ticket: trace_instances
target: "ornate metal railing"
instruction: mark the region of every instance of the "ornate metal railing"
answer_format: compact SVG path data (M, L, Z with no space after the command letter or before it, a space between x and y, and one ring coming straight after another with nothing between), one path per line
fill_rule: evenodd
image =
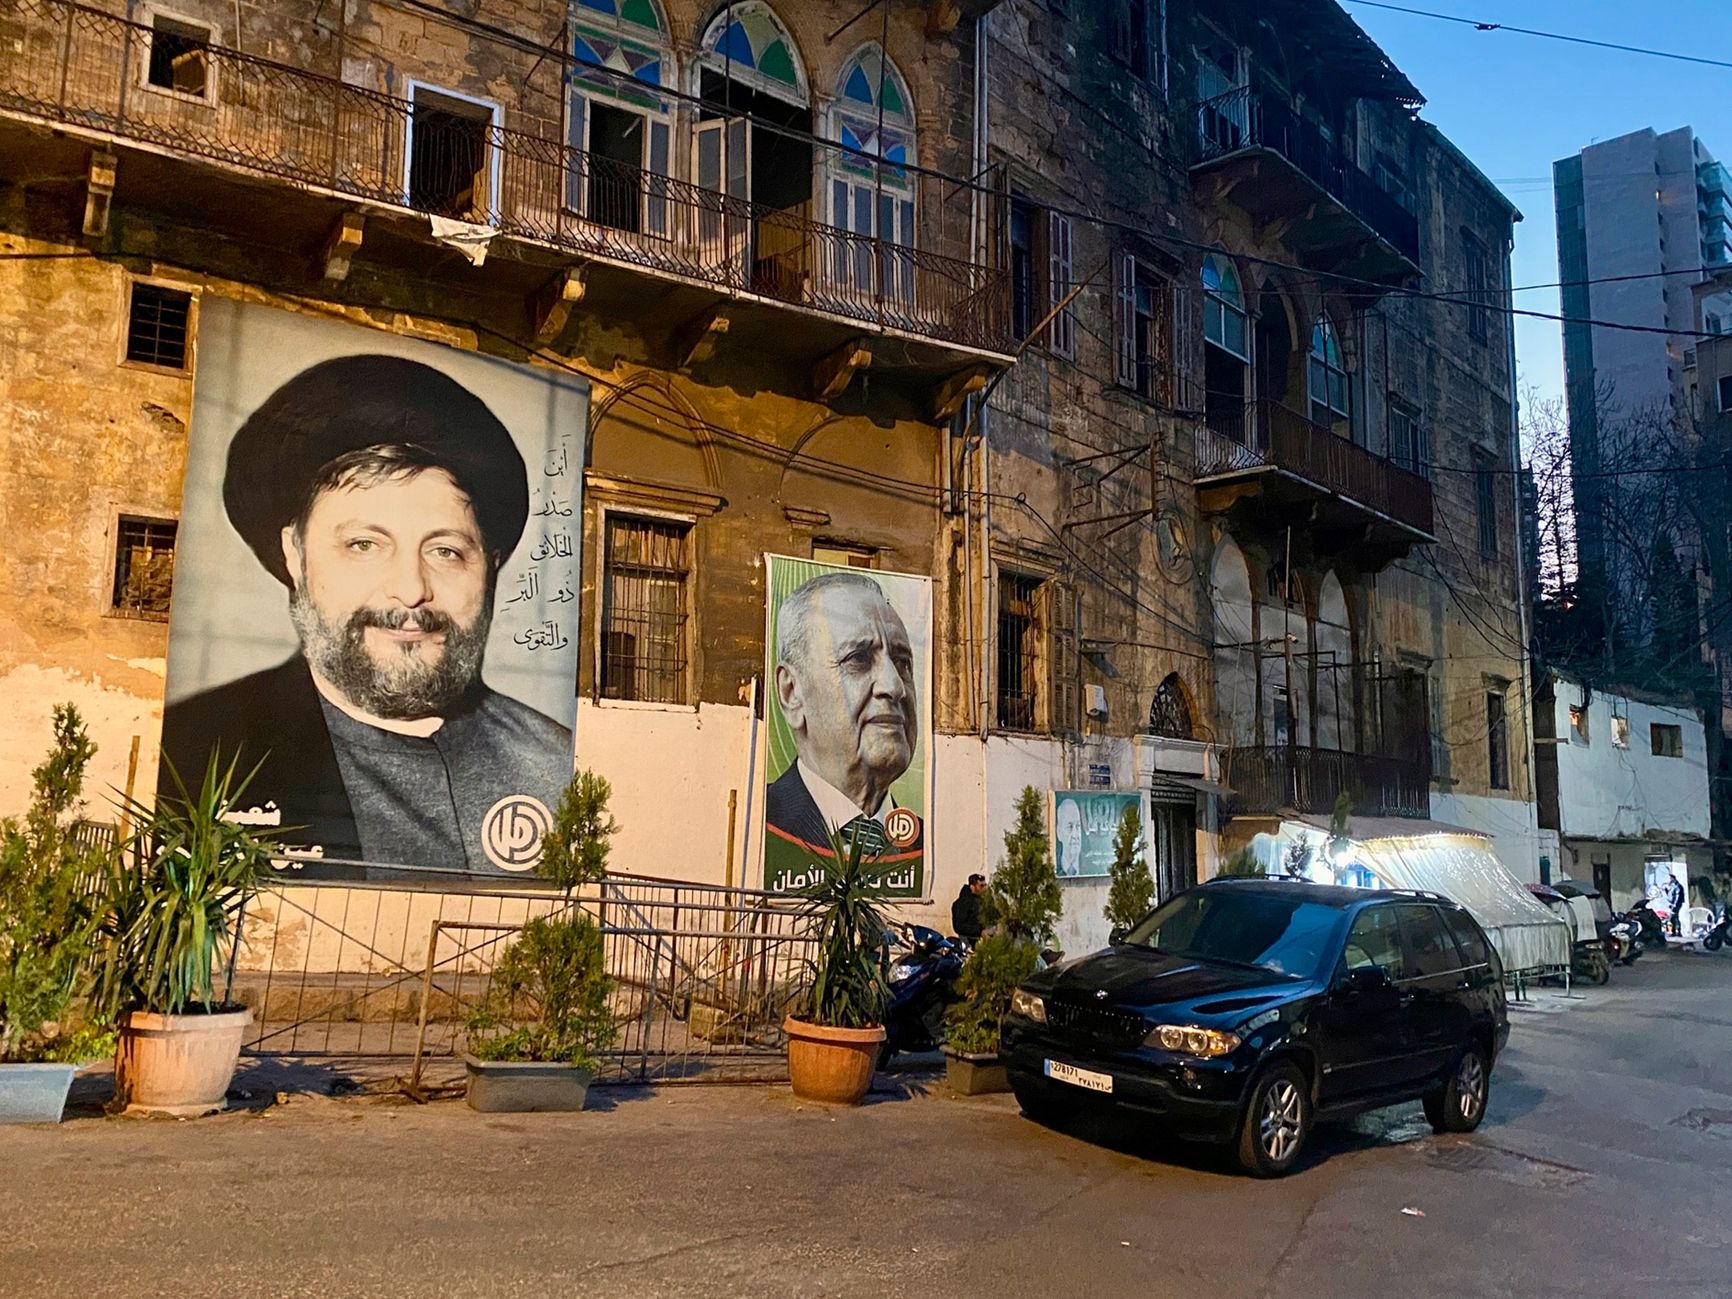
M1295 112L1286 98L1254 86L1246 86L1198 103L1198 164L1207 163L1241 151L1261 148L1280 155L1410 261L1416 261L1420 252L1418 218L1382 188L1318 127Z
M1197 479L1202 480L1268 466L1290 473L1388 516L1429 535L1434 525L1433 493L1430 482L1273 400L1263 400L1209 410L1204 428L1198 429Z
M0 109L379 204L470 222L551 246L959 345L1005 352L1011 350L1008 279L1002 270L927 250L911 230L906 244L814 220L811 203L781 209L569 147L562 140L444 112L309 71L212 45L188 45L177 57L184 69L166 72L153 28L63 0L0 0ZM966 183L908 172L874 178L858 158L880 219L910 229L900 204L907 197L930 228L970 192Z
M1349 794L1354 815L1426 818L1430 813L1429 764L1376 755L1298 746L1255 746L1232 749L1226 754L1225 777L1233 792L1228 801L1229 812L1240 815L1269 814L1287 810L1310 814L1330 814L1340 793Z

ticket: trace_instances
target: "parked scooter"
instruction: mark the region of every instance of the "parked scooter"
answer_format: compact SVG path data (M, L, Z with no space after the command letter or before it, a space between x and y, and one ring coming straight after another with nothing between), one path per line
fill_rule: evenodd
M955 986L968 950L968 944L960 938L949 938L924 926L912 926L905 936L898 935L894 941L900 947L888 970L891 999L886 1016L886 1036L878 1057L878 1068L884 1068L896 1052L934 1051L942 1040L945 1012L960 999Z
M1702 944L1706 951L1718 951L1732 936L1732 910L1717 902L1715 906L1716 919L1702 937Z
M1626 915L1616 916L1611 926L1606 942L1608 954L1613 961L1626 967L1632 965L1644 952L1640 922Z
M1572 972L1574 977L1602 987L1610 981L1611 961L1605 944L1596 939L1574 944L1572 952Z

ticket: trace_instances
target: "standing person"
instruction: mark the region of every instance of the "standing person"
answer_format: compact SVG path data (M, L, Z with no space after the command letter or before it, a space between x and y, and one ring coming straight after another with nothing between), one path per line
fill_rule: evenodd
M951 907L952 926L956 935L970 943L978 942L984 931L984 918L983 897L987 884L986 875L975 873L970 875Z
M1682 935L1682 915L1685 898L1684 888L1676 873L1668 871L1665 897L1671 913L1667 923L1670 930L1674 935Z

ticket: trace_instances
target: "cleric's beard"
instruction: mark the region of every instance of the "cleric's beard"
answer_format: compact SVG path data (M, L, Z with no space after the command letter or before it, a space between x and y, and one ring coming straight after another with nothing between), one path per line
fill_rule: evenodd
M291 593L290 614L310 667L359 710L388 720L413 721L447 715L478 683L491 621L492 585L477 617L466 626L441 611L425 608L415 610L359 608L339 623L326 618L306 594L304 579ZM369 626L396 631L410 625L443 637L443 643L415 642L388 645L377 658L368 648L364 634Z

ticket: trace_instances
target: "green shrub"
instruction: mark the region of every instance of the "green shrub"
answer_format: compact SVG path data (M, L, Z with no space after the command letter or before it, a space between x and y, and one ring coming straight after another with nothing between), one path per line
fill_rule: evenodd
M619 829L606 810L612 788L606 779L590 771L579 771L571 778L554 812L551 827L543 838L536 874L557 886L568 898L583 885L598 883L605 877L611 838Z
M1030 785L1018 796L1016 824L1004 835L1004 857L991 876L989 890L997 926L1013 937L1031 939L1038 943L1050 942L1062 909L1063 895L1056 874L1046 828L1042 795Z
M962 1054L991 1055L998 1053L1001 1028L1015 988L1035 973L1040 959L1035 944L1000 931L985 936L970 953L958 978L957 991L962 1000L947 1012L946 1046Z
M70 823L79 806L86 769L96 750L75 707L66 703L53 709L54 741L45 760L33 771L33 796L22 821L10 817L0 822L0 1061L89 1058L103 1051L100 1025L73 1033L66 1019L84 975L101 918L94 891L101 877L104 850L79 845Z
M1111 926L1129 929L1139 922L1154 906L1156 886L1143 855L1141 811L1134 802L1126 807L1115 837L1108 895L1104 913Z
M594 1072L597 1054L612 1046L618 1034L608 1003L615 983L607 973L602 932L592 918L575 908L568 914L530 921L494 969L486 998L467 1016L470 1052L484 1060L564 1062Z

